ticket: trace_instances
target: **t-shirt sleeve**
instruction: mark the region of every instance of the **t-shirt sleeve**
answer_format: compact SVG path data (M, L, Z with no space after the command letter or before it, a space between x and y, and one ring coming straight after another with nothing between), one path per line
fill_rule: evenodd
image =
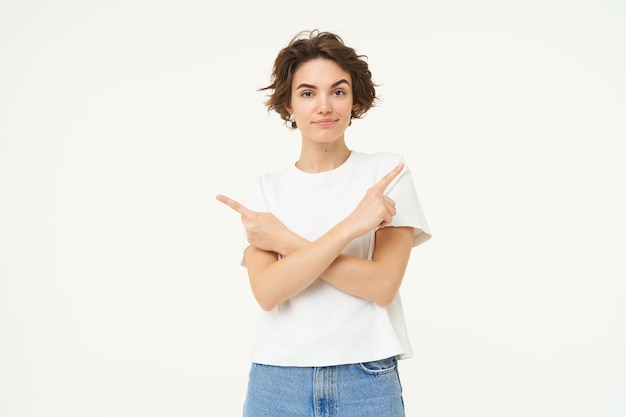
M402 171L392 182L387 188L385 192L396 204L396 214L393 218L389 226L400 227L414 227L413 247L417 246L431 238L431 233L415 188L411 171L403 158L397 157L390 161L385 161L390 163L385 163L380 166L379 178L381 178L395 167L400 162L404 162L404 167Z

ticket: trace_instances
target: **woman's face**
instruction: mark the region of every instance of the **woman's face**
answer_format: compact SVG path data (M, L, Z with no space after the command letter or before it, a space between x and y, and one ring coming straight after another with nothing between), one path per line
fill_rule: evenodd
M292 83L291 106L286 106L287 111L294 116L298 127L304 140L320 143L330 143L343 138L344 132L349 125L353 108L352 80L350 74L342 69L336 62L327 59L317 58L300 65L296 71Z

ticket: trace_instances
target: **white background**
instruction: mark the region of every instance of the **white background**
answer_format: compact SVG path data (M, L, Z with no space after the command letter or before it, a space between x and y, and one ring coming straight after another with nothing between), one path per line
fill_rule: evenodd
M619 1L436 1L400 2L325 1L304 3L273 0L247 3L196 1L3 1L0 7L0 416L239 416L244 395L257 308L251 296L244 269L239 266L243 235L238 216L213 198L220 192L238 198L253 176L294 163L299 150L299 135L286 129L276 115L268 115L262 103L274 56L297 31L314 28L335 31L368 59L383 102L347 131L348 146L359 151L392 151L407 157L434 238L414 250L402 290L415 357L400 364L408 417L626 416L626 46L626 3Z

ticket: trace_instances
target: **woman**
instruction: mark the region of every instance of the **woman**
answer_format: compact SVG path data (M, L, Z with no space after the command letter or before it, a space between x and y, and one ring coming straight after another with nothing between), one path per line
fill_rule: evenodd
M216 198L241 214L249 245L243 254L253 293L261 308L244 412L245 417L309 416L376 417L405 415L396 361L412 355L398 291L413 247L431 237L414 188L410 172L401 157L390 153L365 154L349 149L343 135L353 119L360 119L377 101L375 87L365 58L343 43L339 36L326 32L311 31L298 34L278 55L275 61L270 85L261 90L272 90L266 105L301 134L301 151L297 161L283 171L260 176L248 189L243 204L221 195Z

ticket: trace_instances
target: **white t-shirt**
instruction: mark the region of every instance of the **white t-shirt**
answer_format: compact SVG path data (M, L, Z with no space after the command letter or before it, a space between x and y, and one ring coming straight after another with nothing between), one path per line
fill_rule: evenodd
M386 308L364 299L350 295L319 279L305 290L269 311L260 311L257 335L252 357L253 362L279 366L326 366L371 361L393 356L403 359L412 356L400 295ZM389 153L368 154L352 151L348 159L336 169L319 173L305 173L292 165L281 172L262 175L251 183L243 199L243 204L252 210L272 213L292 231L311 241L318 238L350 214L361 200L366 191L403 160L400 156ZM395 202L397 212L389 226L409 226L414 228L414 247L429 239L431 235L415 190L410 171L406 166L385 191ZM343 250L344 254L372 260L375 240L375 229L369 233L354 240Z

